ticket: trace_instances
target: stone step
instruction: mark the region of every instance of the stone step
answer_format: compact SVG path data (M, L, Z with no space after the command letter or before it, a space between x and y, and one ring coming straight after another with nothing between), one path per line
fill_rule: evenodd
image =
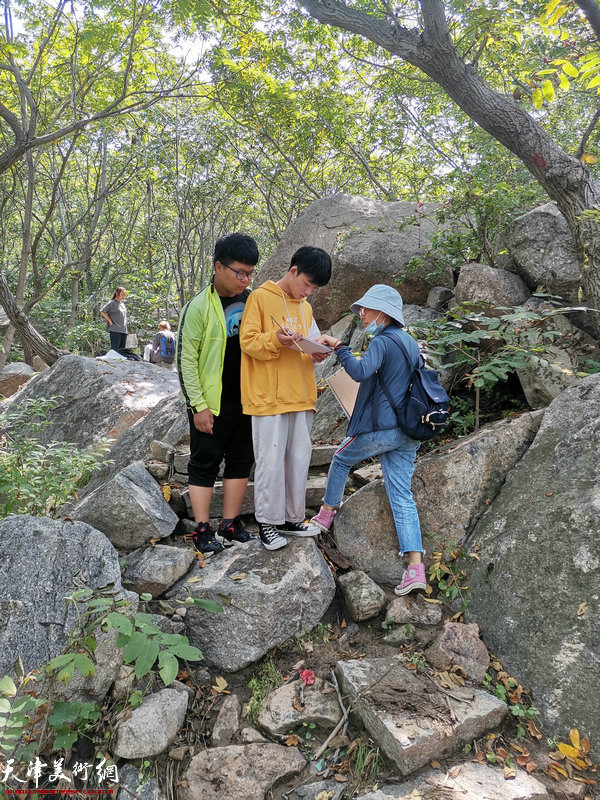
M307 484L306 495L306 508L318 508L321 503L327 480L325 477L309 477ZM215 482L210 509L211 518L215 518L221 516L223 505L223 485L221 481ZM249 482L242 506L241 513L243 515L254 513L254 482ZM186 505L188 516L192 517L191 505L187 488L184 488L181 493Z
M341 661L336 664L336 671L342 692L352 707L352 711L387 757L395 764L403 775L409 775L434 760L442 760L448 755L458 752L467 744L498 727L508 712L506 704L494 696L482 690L471 687L457 688L451 692L443 690L428 677L412 674L396 656L358 661Z

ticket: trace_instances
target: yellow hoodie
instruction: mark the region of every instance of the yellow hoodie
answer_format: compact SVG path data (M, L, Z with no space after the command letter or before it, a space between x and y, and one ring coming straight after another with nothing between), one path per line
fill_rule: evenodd
M241 364L241 396L244 414L262 416L315 409L316 397L316 385L312 358L295 348L283 346L277 337L278 325L273 321L272 316L285 330L300 331L305 337L314 338L320 334L314 321L311 307L306 299L298 300L292 299L274 281L268 281L249 294L240 328Z

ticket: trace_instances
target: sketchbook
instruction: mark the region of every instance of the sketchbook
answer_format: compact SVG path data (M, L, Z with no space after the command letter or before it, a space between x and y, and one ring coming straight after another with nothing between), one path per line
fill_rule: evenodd
M319 343L311 339L302 337L294 343L305 353L311 355L317 353L324 353L328 354L333 352L333 348Z
M352 379L345 370L341 368L330 376L327 381L334 395L348 418L351 417L355 404L360 384Z

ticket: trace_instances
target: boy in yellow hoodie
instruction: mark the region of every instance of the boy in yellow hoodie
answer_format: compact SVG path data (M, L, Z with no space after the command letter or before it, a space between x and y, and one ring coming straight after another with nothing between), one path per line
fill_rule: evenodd
M324 360L326 354L306 355L294 344L303 337L319 340L320 333L307 300L319 287L327 284L331 275L331 259L325 251L316 247L302 247L292 256L290 270L278 282L268 281L250 294L247 301L240 330L241 362L241 395L244 414L251 415L254 450L256 462L254 482L255 516L259 526L260 539L267 550L276 550L286 545L287 541L281 534L297 536L311 536L319 534L319 528L304 523L306 484L312 448L310 435L317 395L313 363Z

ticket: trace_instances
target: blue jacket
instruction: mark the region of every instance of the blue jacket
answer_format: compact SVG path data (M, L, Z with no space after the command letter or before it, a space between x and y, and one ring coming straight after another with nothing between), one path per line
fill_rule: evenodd
M348 427L347 435L352 436L361 433L394 428L398 426L396 415L386 398L380 383L377 379L376 372L380 372L393 399L399 407L407 392L412 374L420 356L420 352L416 341L396 323L392 322L378 335L373 338L361 359L354 358L349 347L338 348L337 353L340 362L351 378L360 383L357 399ZM401 349L392 341L392 337L400 339L413 359L410 366Z

